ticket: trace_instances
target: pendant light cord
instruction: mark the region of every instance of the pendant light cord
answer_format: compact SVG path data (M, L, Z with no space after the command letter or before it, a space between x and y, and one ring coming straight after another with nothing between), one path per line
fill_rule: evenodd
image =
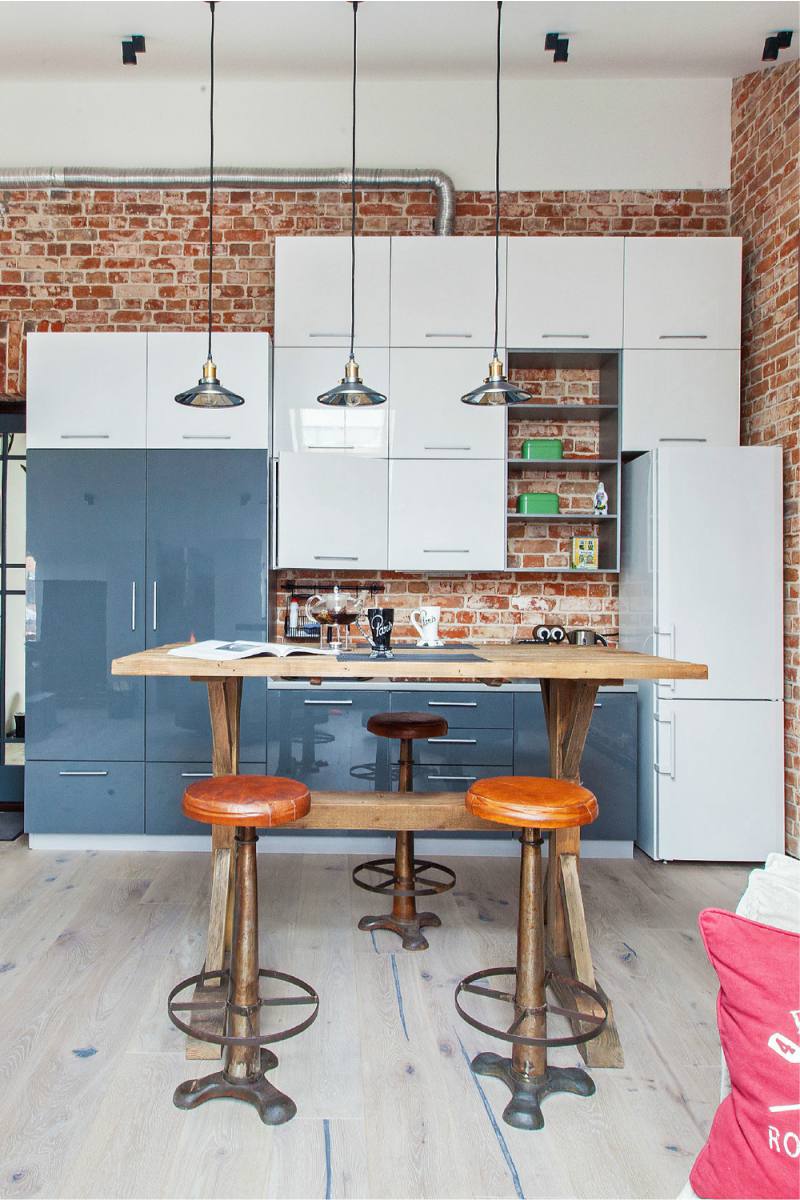
M212 357L212 284L213 250L214 196L214 111L215 75L215 0L210 0L209 4L211 19L210 52L210 109L209 113L210 145L209 194L209 230L208 253L208 345L207 356L210 361Z
M355 181L356 169L356 98L357 76L357 18L358 0L352 0L353 14L353 56L352 79L352 133L351 156L351 307L350 334L350 361L354 361L355 296L355 248L356 226L356 185Z
M494 312L494 359L498 357L499 270L500 210L500 91L501 67L501 20L502 0L497 1L496 65L496 137L495 160L495 289Z

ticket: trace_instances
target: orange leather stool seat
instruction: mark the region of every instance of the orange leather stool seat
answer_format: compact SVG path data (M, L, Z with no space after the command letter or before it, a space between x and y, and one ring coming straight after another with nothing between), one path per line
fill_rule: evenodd
M569 781L543 777L507 776L482 779L472 784L466 794L465 807L474 815L487 820L520 828L536 828L542 830L552 830L586 825L594 821L599 813L596 797L588 789Z
M245 827L279 827L305 817L310 809L310 793L305 785L289 778L270 776L231 775L214 777L194 783L186 788L183 799L183 811L189 819L212 824Z
M444 736L448 731L448 724L445 718L431 714L416 712L384 712L372 715L367 722L368 731L378 736L402 740Z

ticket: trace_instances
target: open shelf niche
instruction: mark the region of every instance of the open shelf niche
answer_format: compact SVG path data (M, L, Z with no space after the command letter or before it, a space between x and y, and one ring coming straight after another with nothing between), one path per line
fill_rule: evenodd
M531 402L508 406L507 453L507 569L514 572L588 574L619 571L620 429L620 355L618 351L508 350L509 376L534 396ZM531 491L557 492L561 511L557 514L517 514L516 496ZM598 536L598 569L576 571L570 566L573 536ZM531 460L521 458L524 439L552 437L563 439L564 459ZM599 518L592 513L593 495L601 480L609 496L609 516Z

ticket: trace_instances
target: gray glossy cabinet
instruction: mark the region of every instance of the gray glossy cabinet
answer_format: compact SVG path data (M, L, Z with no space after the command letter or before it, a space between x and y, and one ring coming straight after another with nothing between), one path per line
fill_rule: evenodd
M312 789L360 791L385 790L388 785L388 740L368 733L366 723L371 714L389 709L389 695L382 691L314 690L270 689L268 693L268 718L267 773L295 778Z
M597 796L600 812L597 820L581 832L584 837L612 840L633 840L636 836L637 740L637 698L635 693L601 692L598 696L582 759L581 782ZM549 775L549 749L540 693L516 693L515 701L514 773L520 775Z
M27 712L26 747L28 759L66 760L137 761L144 756L144 681L109 676L110 659L144 649L145 504L146 500L145 453L137 450L43 450L30 450L27 460L27 544L30 563L29 608L26 624ZM36 783L31 776L29 797Z
M144 832L153 835L196 835L211 832L211 826L188 819L182 812L181 802L184 790L195 780L212 777L211 763L181 762L150 762L145 767L145 789ZM246 775L265 774L265 763L240 763L240 772Z
M147 527L146 642L148 647L186 640L234 637L261 640L267 637L267 603L268 458L265 451L157 450L147 451ZM147 761L202 762L208 758L210 742L207 692L203 686L180 679L148 679L147 684L146 753ZM266 681L247 680L242 691L241 761L263 761L266 723Z
M25 830L36 833L121 834L140 834L145 831L144 766L143 762L51 761L30 761L26 761Z

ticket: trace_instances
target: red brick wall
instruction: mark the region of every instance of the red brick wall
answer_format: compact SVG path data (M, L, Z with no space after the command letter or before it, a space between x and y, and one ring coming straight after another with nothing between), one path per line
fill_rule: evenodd
M0 195L0 391L24 390L23 342L26 330L146 330L199 328L205 320L206 193L199 191L40 191ZM272 330L275 235L343 233L349 221L348 196L338 192L218 192L219 249L215 264L217 325L228 329ZM477 636L507 637L516 631L525 634L547 613L572 624L588 624L613 635L617 628L617 587L614 575L568 578L553 576L480 575L429 582L421 575L386 576L386 594L402 619L423 594L444 605L452 628ZM726 234L729 230L728 192L597 192L507 192L503 199L503 233L635 235ZM435 205L428 193L362 193L359 204L359 225L366 233L431 234ZM492 196L487 193L460 193L457 198L457 234L493 233ZM550 395L574 395L582 383L572 378L534 381ZM521 555L561 553L562 546L534 547L520 538L512 551ZM591 481L571 477L565 486L589 489Z
M783 445L785 511L784 521L786 760L787 847L792 854L800 855L800 352L798 348L798 233L800 229L800 192L798 95L800 68L796 62L744 76L734 81L732 103L731 233L743 237L744 267L742 406L742 442Z

